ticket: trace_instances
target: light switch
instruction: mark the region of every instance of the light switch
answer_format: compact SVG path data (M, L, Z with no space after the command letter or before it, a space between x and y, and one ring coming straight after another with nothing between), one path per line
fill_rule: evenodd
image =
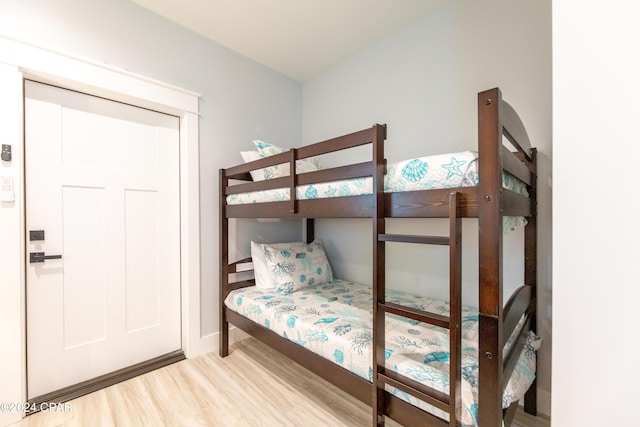
M15 201L14 178L11 176L0 176L0 201L5 202L10 202Z

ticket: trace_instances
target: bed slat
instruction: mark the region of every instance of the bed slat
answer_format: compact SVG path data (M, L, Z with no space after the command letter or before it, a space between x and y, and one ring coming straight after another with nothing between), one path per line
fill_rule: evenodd
M230 291L255 285L255 280L253 279L250 279L241 281L234 282L230 282L228 285L228 290Z
M411 235L393 234L382 234L377 237L381 241L389 242L410 243L424 244L443 245L449 245L449 237L437 236Z
M532 184L531 183L531 173L529 169L523 162L519 160L517 156L508 149L507 147L503 146L502 149L502 156L503 166L504 170L514 176L528 185Z
M510 104L509 104L500 97L500 118L502 122L503 132L504 136L520 151L525 155L528 160L532 160L530 154L532 147L526 130L519 116Z
M364 162L354 165L323 169L318 171L303 173L297 175L297 185L304 185L342 180L371 176L371 172L372 162ZM227 187L225 194L227 195L240 194L250 192L279 189L289 187L290 181L290 176L286 176L265 180L238 184Z
M256 181L228 186L225 191L226 195L240 194L242 193L268 190L280 188L284 188L288 186L288 176L284 176L267 180Z
M250 264L252 263L252 259L253 258L249 257L237 261L233 263L229 264L229 268L228 273L235 273L239 272L238 269L239 266ZM244 270L239 270L242 272L251 270L251 268L248 268Z
M299 148L299 158L304 158L324 154L368 144L373 143L373 136L378 132L382 132L383 138L386 138L386 125L376 124L371 128L365 129L345 135L320 142L304 146Z
M531 297L531 286L520 286L512 295L505 305L503 312L503 338L504 342L507 342L521 318L526 314L530 305Z
M524 347L526 344L528 328L524 328L522 332L519 336L516 343L511 347L507 353L504 358L503 364L503 374L505 378L509 378L512 374L516 366L521 353L524 351ZM503 381L502 387L501 389L503 394L509 381Z
M384 383L401 390L415 397L444 411L448 411L450 403L449 395L438 391L430 387L428 387L410 378L392 371L388 369L384 369L379 375L379 382L378 387L384 387Z
M502 189L502 197L501 212L503 216L520 216L529 217L532 215L531 200L527 197L507 189Z
M324 182L328 182L355 178L370 177L371 175L372 162L364 162L356 164L332 168L322 169L318 171L311 172L300 174L298 176L298 184L303 185L312 184Z
M286 152L280 153L253 161L241 164L225 169L225 174L228 179L240 179L252 170L260 169L266 167L273 166L281 164L288 163L290 159L290 155L288 151Z
M413 191L390 193L385 193L385 217L424 218L449 218L449 197L451 192L454 191L458 193L458 204L461 217L478 217L477 198L477 189L474 187L456 187L458 188L438 189L423 191Z
M298 200L298 214L290 214L288 207L288 202L269 202L247 205L226 205L227 218L279 218L302 217L329 218L361 218L370 217L371 201L371 195L354 196L305 200ZM419 192L385 193L385 216L397 218L448 218L448 205L443 205L442 199L447 197L451 189L441 190L428 190L434 194L427 196ZM514 216L529 216L531 211L529 198L503 188L503 214ZM453 189L460 193L460 216L464 218L478 218L476 189L472 187L462 187Z
M278 202L260 203L248 205L228 205L225 210L229 218L346 218L370 218L372 200L372 195L364 195L360 196L338 197L326 199L298 200L298 213L291 213L289 210L289 202Z

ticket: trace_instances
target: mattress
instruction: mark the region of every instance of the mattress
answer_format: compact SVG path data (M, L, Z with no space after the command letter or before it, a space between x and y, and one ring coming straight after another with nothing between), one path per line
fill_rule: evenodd
M372 287L348 281L334 280L323 284L313 285L285 295L279 294L274 290L249 287L232 291L224 301L227 307L282 336L347 369L368 381L372 381ZM449 330L392 315L386 315L385 363L387 368L446 393L449 391ZM477 426L478 313L475 308L464 306L462 312L462 397L461 418L464 426ZM503 408L508 407L513 402L521 399L535 378L536 362L535 353L540 344L539 338L531 333L503 395ZM387 301L447 316L450 306L445 302L387 289ZM448 414L398 390L389 388L396 396L448 421Z
M389 164L384 179L384 192L398 192L476 186L478 182L478 153L474 150L454 153L444 154L415 158ZM367 177L296 186L296 199L301 200L366 195L372 193L372 177ZM228 205L234 205L286 201L290 199L290 188L285 188L272 189L228 195L226 199ZM503 187L524 195L528 195L525 183L506 173L503 176ZM504 229L507 231L526 224L524 217L504 217Z
M478 154L474 150L449 154L436 155L411 159L389 164L384 182L384 192L397 192L474 186L478 185ZM296 196L299 200L346 196L353 196L371 194L372 190L372 181L371 177L352 179L298 186L296 190ZM289 200L289 188L274 189L236 194L227 196L227 203L231 205L268 202ZM505 173L503 180L504 187L525 195L527 194L526 185L512 176Z

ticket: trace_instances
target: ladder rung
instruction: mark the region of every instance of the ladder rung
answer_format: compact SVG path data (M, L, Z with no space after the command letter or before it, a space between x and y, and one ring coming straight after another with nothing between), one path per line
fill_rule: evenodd
M413 243L443 245L449 245L450 241L449 237L437 236L409 235L395 234L378 234L378 241L392 242Z
M448 329L450 324L449 317L413 308L390 302L379 303L378 308L388 313L397 315L444 328Z
M386 384L403 391L415 397L444 411L449 412L450 406L450 399L448 395L395 372L385 369L380 373L378 373L378 387L382 388Z

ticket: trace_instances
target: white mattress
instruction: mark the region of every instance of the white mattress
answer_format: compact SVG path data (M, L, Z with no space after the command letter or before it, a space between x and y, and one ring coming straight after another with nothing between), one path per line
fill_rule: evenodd
M388 165L384 185L385 192L396 192L476 186L478 182L478 154L474 151L461 152L421 157L394 163ZM372 193L372 181L371 177L352 179L297 186L296 191L297 200L301 200L348 196L366 195ZM279 188L267 190L228 195L226 199L228 205L234 205L286 201L290 199L290 188ZM511 175L503 174L503 186L524 195L528 195L526 185ZM503 227L506 232L527 223L523 217L504 217Z
M477 161L477 152L470 151L456 153L421 157L394 163L388 165L384 184L385 192L397 192L459 187L476 186L478 182ZM298 200L371 194L372 190L372 181L370 177L298 186L296 190L296 196ZM290 200L289 188L274 189L236 194L227 196L227 203L231 205L257 203ZM506 174L503 181L505 187L526 195L526 187L523 183Z

